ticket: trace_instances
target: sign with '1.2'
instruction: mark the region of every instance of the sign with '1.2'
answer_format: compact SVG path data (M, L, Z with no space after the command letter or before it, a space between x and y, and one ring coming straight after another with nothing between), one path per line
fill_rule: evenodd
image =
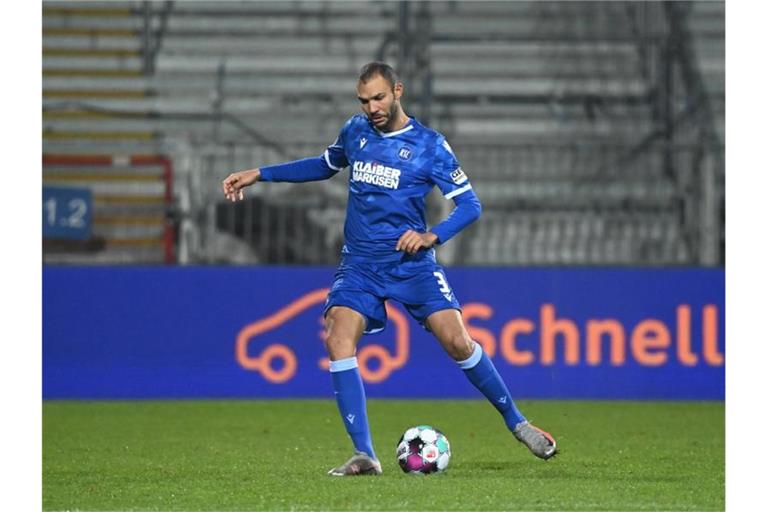
M90 239L92 219L92 195L90 189L63 187L55 187L43 186L43 209L42 213L43 233L44 238L85 240Z

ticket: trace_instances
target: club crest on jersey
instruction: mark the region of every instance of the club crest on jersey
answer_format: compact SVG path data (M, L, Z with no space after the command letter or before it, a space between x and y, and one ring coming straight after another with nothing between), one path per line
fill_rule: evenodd
M458 168L450 173L451 178L454 183L458 185L467 182L468 178L461 168L462 167L458 167Z
M365 145L367 142L367 138L363 137L364 138L361 138L359 142L360 146L360 149L362 149Z
M412 154L411 150L408 146L404 146L399 149L398 153L398 157L402 160L407 161L411 158Z

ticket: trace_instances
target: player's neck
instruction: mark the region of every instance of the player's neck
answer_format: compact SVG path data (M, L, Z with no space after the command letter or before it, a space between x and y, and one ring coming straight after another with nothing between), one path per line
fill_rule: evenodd
M396 119L388 129L382 131L386 132L384 133L389 133L398 131L404 128L410 121L410 119L401 108Z

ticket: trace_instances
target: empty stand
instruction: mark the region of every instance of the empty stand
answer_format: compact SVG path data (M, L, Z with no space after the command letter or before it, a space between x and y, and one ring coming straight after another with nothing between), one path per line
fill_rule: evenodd
M91 240L84 243L77 243L49 240L45 242L44 263L69 262L112 263L174 263L174 230L170 209L173 199L172 167L165 157L148 155L123 156L95 155L48 155L43 156L43 184L90 189L93 195L93 221Z
M244 209L221 202L219 182L231 171L320 153L336 136L343 121L358 109L354 95L354 77L362 64L380 56L397 63L399 40L416 46L427 39L426 60L406 84L406 110L447 135L485 206L482 221L441 252L449 264L690 264L700 260L700 205L695 199L698 124L683 120L669 137L677 106L689 99L671 55L663 56L673 36L662 4L640 2L431 2L411 5L407 33L399 30L404 10L398 2L57 2L43 3L43 138L45 154L158 154L172 160L177 177L174 218L180 221L183 262L221 261L209 245L217 243L216 233L231 233L251 248L251 262L334 263L344 211L345 177L313 185L264 184L249 192L252 202ZM695 64L702 75L721 142L724 116L724 3L691 1L683 14L692 38ZM277 228L258 227L266 215L278 226L300 224L297 237L318 231L317 242L303 256ZM451 205L431 200L430 219L435 222ZM665 76L677 86L664 90Z

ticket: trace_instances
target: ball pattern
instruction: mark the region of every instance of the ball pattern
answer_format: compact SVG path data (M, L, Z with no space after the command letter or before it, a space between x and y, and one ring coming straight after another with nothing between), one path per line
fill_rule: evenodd
M407 429L398 442L396 453L399 465L403 471L409 474L419 474L423 475L442 472L447 468L451 455L449 442L443 433L427 424Z

